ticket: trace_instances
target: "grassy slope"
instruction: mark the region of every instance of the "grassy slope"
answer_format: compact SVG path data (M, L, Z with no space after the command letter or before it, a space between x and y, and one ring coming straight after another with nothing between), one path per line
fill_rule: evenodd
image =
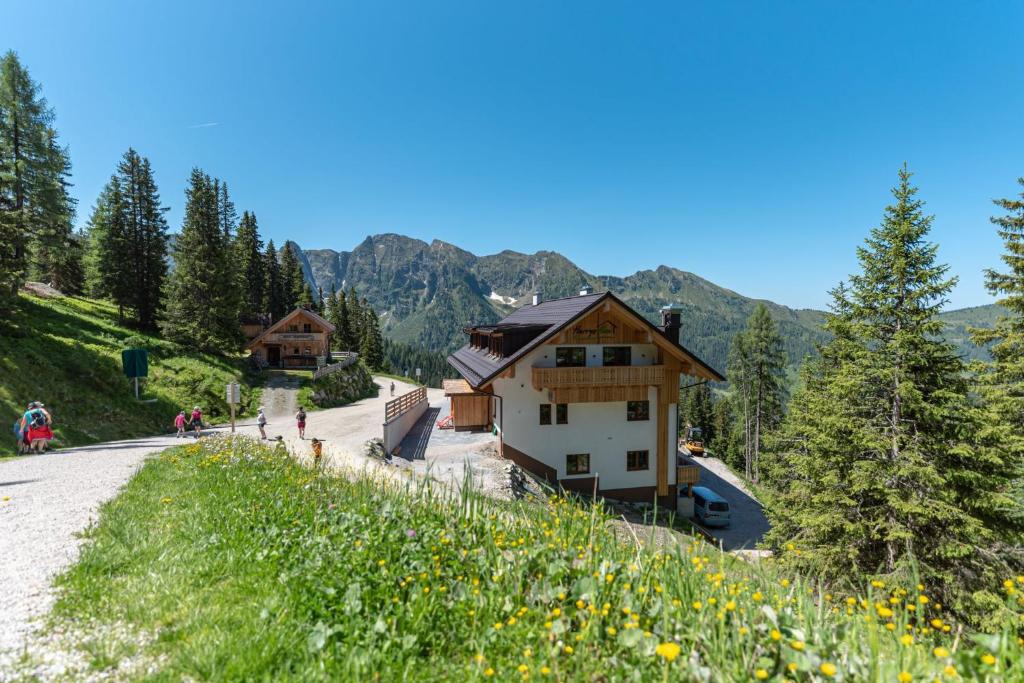
M0 323L0 424L6 434L29 400L42 400L54 417L56 436L64 446L152 434L169 430L176 412L199 403L207 416L221 422L229 409L224 401L224 386L230 380L246 380L242 358L187 352L158 338L147 337L150 354L149 378L141 383L143 399L156 399L154 403L136 403L129 380L121 373L120 353L127 339L138 333L117 324L116 310L111 304L80 298L43 299L22 295L18 311ZM259 393L243 386L243 415L259 398ZM0 439L0 456L13 453L13 437Z
M164 657L154 680L503 680L753 680L821 680L894 681L904 671L915 680L947 680L942 669L953 666L964 680L1021 680L1024 658L1015 636L974 641L920 621L912 631L913 618L946 619L935 604L924 605L915 588L888 603L889 589L868 588L862 603L822 594L801 580L786 581L775 566L751 567L698 542L659 551L616 538L602 511L562 500L503 504L466 493L460 498L362 479L352 480L317 474L249 440L212 439L167 452L147 465L118 498L104 507L78 563L62 579L56 619L125 623L156 636L143 653L149 661ZM131 651L124 643L87 640L95 667L108 666L110 652Z

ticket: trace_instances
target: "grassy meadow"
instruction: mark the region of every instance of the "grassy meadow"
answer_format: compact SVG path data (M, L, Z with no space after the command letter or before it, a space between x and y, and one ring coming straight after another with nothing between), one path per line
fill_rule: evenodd
M169 431L177 411L199 404L207 416L222 422L229 411L224 399L224 386L230 381L243 381L242 414L252 414L259 401L259 389L250 388L242 357L200 353L184 349L154 336L140 335L149 353L149 378L140 382L142 403L135 400L131 382L122 374L120 354L130 339L140 337L138 332L118 324L116 308L112 304L78 297L40 298L22 294L17 310L0 323L0 417L7 435L29 400L42 400L54 418L55 433L60 445L78 445L113 439L134 437ZM0 440L0 456L14 453L13 436Z
M153 680L371 680L826 681L1024 680L1024 655L1017 632L972 637L928 597L927 587L872 584L852 593L828 594L773 562L749 565L696 539L663 548L621 532L602 508L562 498L503 503L476 494L311 471L285 454L243 438L216 437L170 450L148 463L115 500L104 505L77 564L58 580L61 595L52 618L96 625L124 625L147 636L140 644L99 635L82 639L94 669L113 667L112 653L127 653L155 664L155 671L124 675ZM1019 613L1024 577L1006 577L1007 608Z

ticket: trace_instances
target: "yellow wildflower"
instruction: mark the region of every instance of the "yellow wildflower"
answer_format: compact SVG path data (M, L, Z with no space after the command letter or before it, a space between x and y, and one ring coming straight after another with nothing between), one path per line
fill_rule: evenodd
M837 671L836 666L828 662L825 662L820 665L820 672L826 676L831 677L835 675Z
M986 665L991 666L996 663L996 659L991 653L986 653L981 657L981 661Z
M763 680L768 679L769 675L767 671L763 669L756 669L754 676L759 680Z
M795 640L790 643L790 646L797 651L801 651L805 648L805 644L803 641Z
M660 656L669 662L672 662L679 654L681 649L678 644L671 642L665 642L658 645L655 650L656 654Z
M901 671L898 676L899 683L909 683L913 680L913 676L909 672L905 671Z
M944 658L950 655L949 651L945 648L940 646L941 647L936 647L933 651L934 656L938 658Z

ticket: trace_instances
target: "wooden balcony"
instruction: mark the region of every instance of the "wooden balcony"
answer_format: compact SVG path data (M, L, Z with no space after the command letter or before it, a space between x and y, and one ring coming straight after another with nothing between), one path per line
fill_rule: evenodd
M661 365L644 366L578 367L546 368L532 367L532 384L535 389L567 389L609 387L642 387L662 384L665 374L665 366Z

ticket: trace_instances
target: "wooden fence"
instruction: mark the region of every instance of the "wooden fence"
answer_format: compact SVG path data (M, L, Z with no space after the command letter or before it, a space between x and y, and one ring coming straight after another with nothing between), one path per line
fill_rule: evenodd
M336 357L342 359L337 362L331 364L317 369L314 373L313 377L314 381L318 380L333 373L350 366L358 360L358 354L351 352L340 352L333 355Z
M385 422L388 422L410 410L417 404L422 401L426 401L426 387L420 387L386 403L385 410Z

